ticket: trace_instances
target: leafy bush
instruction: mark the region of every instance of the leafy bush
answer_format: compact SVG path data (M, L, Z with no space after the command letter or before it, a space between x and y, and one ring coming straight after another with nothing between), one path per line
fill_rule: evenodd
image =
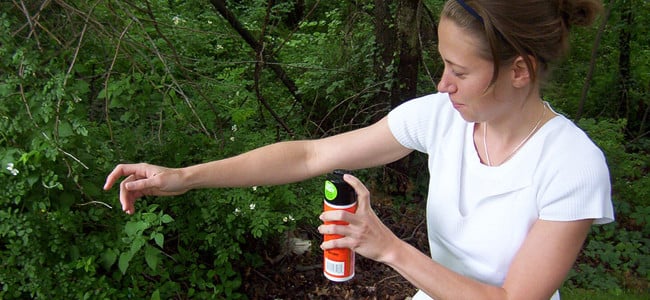
M613 196L617 221L612 224L594 227L584 248L582 256L569 277L569 285L586 288L601 289L620 292L624 289L646 290L650 281L650 217L650 200L647 196L650 191L647 175L640 171L648 168L650 160L647 156L627 152L624 146L624 136L625 120L602 120L597 122L592 119L580 121L580 126L584 128L598 145L602 148L606 155L612 178Z
M0 183L0 254L3 258L0 270L0 299L42 298L114 299L135 298L240 298L241 273L264 262L262 255L263 245L277 243L282 233L292 230L300 222L311 222L321 204L313 182L289 186L190 192L184 196L167 199L144 199L138 203L138 212L131 217L120 212L116 191L105 193L101 189L105 175L119 162L149 161L170 166L179 166L231 155L274 141L278 137L275 128L259 120L259 106L251 99L245 67L221 67L217 77L199 83L199 88L212 87L223 101L212 102L190 97L187 93L200 93L193 83L179 80L182 72L170 69L171 60L158 60L139 55L138 47L156 39L149 35L136 36L117 53L129 57L106 63L105 49L113 49L118 38L95 28L96 36L87 32L88 46L75 53L52 39L31 39L19 29L22 23L13 7L3 7L0 22L2 33L0 51ZM105 6L97 6L96 14L111 19L116 12ZM42 26L55 26L64 13L43 21ZM111 21L116 26L129 26L116 18ZM202 41L200 37L189 38L188 45ZM79 22L79 16L72 15L71 24ZM238 43L230 55L242 51ZM71 33L81 27L69 27ZM55 5L52 10L66 10ZM60 41L71 37L59 35Z

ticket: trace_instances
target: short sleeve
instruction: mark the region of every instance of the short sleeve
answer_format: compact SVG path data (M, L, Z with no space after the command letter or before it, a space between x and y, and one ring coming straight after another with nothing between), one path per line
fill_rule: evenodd
M546 154L556 162L552 164L555 168L549 171L547 175L550 179L546 181L546 185L541 191L540 204L540 219L555 221L568 221L586 219L594 219L594 224L604 224L614 221L614 212L611 200L611 185L609 172L604 155L583 132L573 125L565 127L562 133L558 133L556 137L562 143L567 146L561 150Z
M393 110L388 115L388 122L390 130L399 143L401 143L404 147L426 153L441 137L445 132L458 117L450 104L449 99L447 94L432 94L405 102Z

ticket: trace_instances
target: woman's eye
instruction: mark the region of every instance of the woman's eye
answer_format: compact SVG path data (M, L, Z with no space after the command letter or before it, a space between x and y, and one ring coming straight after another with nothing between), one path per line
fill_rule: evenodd
M457 72L452 70L452 74L456 77L462 77L466 74L458 72Z

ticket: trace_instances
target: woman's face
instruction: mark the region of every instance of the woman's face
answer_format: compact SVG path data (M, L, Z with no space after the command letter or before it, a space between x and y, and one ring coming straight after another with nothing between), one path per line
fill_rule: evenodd
M448 93L454 107L467 122L482 122L495 118L506 109L504 102L495 100L506 96L499 89L508 75L507 68L502 68L495 84L490 87L493 71L493 62L479 55L479 49L483 48L478 39L459 27L451 20L442 18L439 24L438 31L439 40L438 44L439 52L444 63L444 71L438 86L438 91Z

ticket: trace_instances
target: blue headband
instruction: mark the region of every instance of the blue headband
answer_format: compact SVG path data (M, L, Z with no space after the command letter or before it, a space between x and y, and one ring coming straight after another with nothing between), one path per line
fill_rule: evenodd
M456 0L456 2L460 5L469 13L482 23L484 23L484 21L482 17L471 7L464 2L466 1L460 0Z

